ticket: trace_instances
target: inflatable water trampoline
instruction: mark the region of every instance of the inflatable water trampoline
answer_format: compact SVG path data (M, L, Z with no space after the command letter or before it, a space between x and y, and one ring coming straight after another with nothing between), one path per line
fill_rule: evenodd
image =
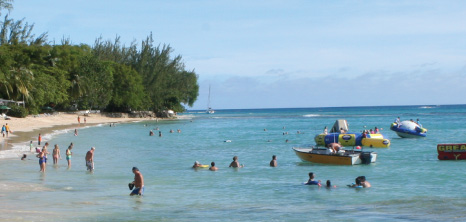
M326 146L332 143L339 143L343 146L360 146L371 147L386 148L390 146L390 140L386 138L381 134L368 134L348 132L348 125L346 120L337 120L329 133L323 133L315 136L315 141L317 145Z

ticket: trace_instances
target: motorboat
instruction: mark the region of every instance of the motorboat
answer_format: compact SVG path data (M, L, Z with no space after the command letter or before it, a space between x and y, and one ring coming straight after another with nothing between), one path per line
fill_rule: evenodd
M309 146L307 147L292 147L296 154L301 160L316 163L326 164L345 165L349 165L368 164L376 162L377 157L377 153L371 151L353 150L355 149L349 150L341 149L335 153L330 149L323 147L315 147Z

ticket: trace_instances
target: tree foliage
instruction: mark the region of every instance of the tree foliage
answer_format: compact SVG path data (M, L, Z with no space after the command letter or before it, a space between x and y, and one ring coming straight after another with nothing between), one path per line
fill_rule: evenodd
M67 110L73 107L80 109L96 109L114 111L151 110L157 112L168 109L179 112L184 111L184 105L191 107L197 98L199 86L197 82L198 78L194 70L186 70L181 55L172 56L174 49L169 45L155 45L151 34L139 45L134 42L127 46L121 44L120 37L116 37L113 41L97 38L93 47L84 44L72 45L70 39L62 39L61 44L53 45L49 44L46 32L36 37L33 33L33 25L28 24L25 19L17 20L10 18L8 13L12 8L11 0L0 0L0 35L0 97L5 99L18 100L25 100L26 110L20 113L38 113L45 106L51 106L59 110Z

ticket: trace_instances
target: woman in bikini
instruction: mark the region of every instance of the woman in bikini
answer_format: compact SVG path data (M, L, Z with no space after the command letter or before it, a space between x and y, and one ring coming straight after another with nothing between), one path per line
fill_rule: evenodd
M71 150L73 146L72 145L71 143L70 145L66 151L66 157L68 164L68 168L72 167L71 166L71 158L72 154Z
M60 150L57 144L54 145L53 154L53 162L54 164L58 164L58 158L61 158Z

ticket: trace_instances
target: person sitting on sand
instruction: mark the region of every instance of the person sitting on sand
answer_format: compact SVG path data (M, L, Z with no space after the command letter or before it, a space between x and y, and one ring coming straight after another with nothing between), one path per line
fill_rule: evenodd
M274 155L273 154L272 159L270 162L270 166L273 167L277 167L276 155Z
M242 164L241 166L238 160L238 158L239 157L235 156L234 155L233 160L229 166L230 167L236 168L240 168L244 166Z
M211 167L208 169L212 171L216 171L219 169L215 166L215 162L211 162Z
M321 182L320 180L316 181L314 180L315 176L316 175L312 172L310 172L309 175L309 179L305 185L318 185L319 187L321 186Z
M195 169L200 167L202 165L197 161L195 161L194 165L191 167Z

